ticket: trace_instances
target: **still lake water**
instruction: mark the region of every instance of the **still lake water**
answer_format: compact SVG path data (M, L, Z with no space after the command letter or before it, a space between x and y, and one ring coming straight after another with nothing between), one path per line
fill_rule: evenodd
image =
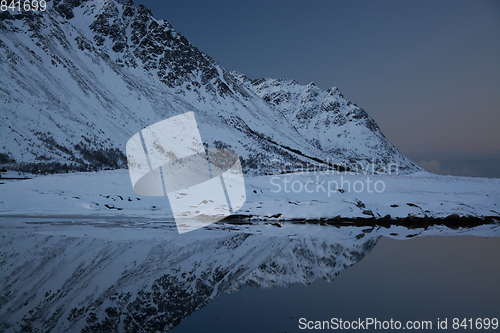
M438 225L425 229L350 227L284 224L281 228L270 225L244 226L222 225L177 236L170 224L149 224L126 222L110 222L16 221L2 218L0 244L2 252L1 272L0 331L11 332L49 331L54 332L151 332L172 330L176 332L305 332L300 329L301 322L329 321L334 318L350 321L372 318L381 321L431 321L434 327L423 331L478 331L474 329L452 330L452 319L500 318L500 227L498 223L454 230ZM437 329L437 321L448 320L448 330Z
M435 327L438 320L448 319L448 331L457 331L451 328L453 318L500 318L500 238L487 238L471 236L433 236L403 240L398 240L382 237L370 253L362 260L344 271L331 283L319 279L309 285L295 284L291 288L271 289L261 289L246 287L236 293L223 295L182 322L174 332L299 332L299 318L305 318L309 321L326 321L336 318L350 321L375 317L380 321L400 320L403 324L409 320L429 320L433 322L433 331L447 331Z

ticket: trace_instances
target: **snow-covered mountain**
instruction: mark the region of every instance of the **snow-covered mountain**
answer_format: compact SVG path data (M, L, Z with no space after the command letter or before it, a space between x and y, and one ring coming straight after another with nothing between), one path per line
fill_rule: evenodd
M242 84L240 80L190 43L166 21L156 20L148 9L141 5L137 9L130 0L123 4L114 0L47 0L47 11L13 13L3 12L0 17L0 60L2 119L0 126L0 164L14 161L34 170L69 169L81 170L125 167L124 151L127 140L141 129L166 118L189 111L194 112L204 141L208 148L231 148L240 155L244 171L252 173L266 173L272 171L271 162L323 164L342 162L398 163L400 174L420 170L415 164L402 156L383 136L375 123L363 111L341 97L337 90L322 92L314 86L302 87L292 83L278 80L265 80ZM286 103L280 105L277 96L286 95ZM300 107L293 106L299 100Z
M324 91L313 83L303 86L292 80L266 78L251 80L244 75L237 72L231 73L271 106L275 110L284 116L307 141L330 156L334 163L355 166L359 164L364 165L372 163L386 165L393 163L404 166L404 171L416 169L385 137L376 123L364 110L345 98L336 86Z

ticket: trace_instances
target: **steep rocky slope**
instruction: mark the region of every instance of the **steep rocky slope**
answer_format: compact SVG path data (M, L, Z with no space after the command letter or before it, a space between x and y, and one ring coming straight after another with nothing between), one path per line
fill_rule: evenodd
M403 173L420 170L420 168L403 156L385 137L376 123L364 110L345 98L337 87L333 87L324 91L312 83L305 86L299 85L296 81L281 79L271 79L267 78L251 80L244 75L236 72L232 72L234 76L265 101L276 111L285 117L308 142L327 154L334 164L345 164L352 169L361 169L373 163L391 169L396 170L391 164L397 164Z
M346 161L368 161L371 153L378 161L398 163L402 173L412 172L418 169L412 162L404 158L381 136L377 142L368 142L370 150L366 153L364 140L348 140L362 132L377 129L373 121L356 122L361 131L351 131L351 123L338 122L335 114L303 118L301 126L284 112L276 112L276 107L259 97L260 90L242 83L207 55L201 52L165 21L155 19L150 11L141 4L137 9L130 0L123 4L113 0L56 0L47 2L47 11L41 12L2 13L0 24L0 50L2 86L0 92L3 120L0 124L0 163L24 163L25 170L42 171L88 170L125 167L124 147L128 139L142 128L169 117L189 111L194 111L204 144L210 148L231 148L241 156L244 170L252 175L272 172L271 161L278 160L282 163L308 163L322 165ZM317 123L327 121L337 125L320 128L319 134L315 134ZM355 112L350 117L357 120L362 113ZM343 137L337 137L345 130L351 134Z

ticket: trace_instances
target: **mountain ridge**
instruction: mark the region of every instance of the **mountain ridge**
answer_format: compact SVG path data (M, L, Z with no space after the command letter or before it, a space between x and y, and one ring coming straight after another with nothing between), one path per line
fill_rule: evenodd
M312 82L306 85L301 85L295 80L264 78L252 80L239 72L232 72L234 76L270 105L275 110L284 116L309 143L335 157L335 163L351 165L370 163L388 165L395 162L399 165L404 165L407 159L388 141L376 123L364 110L345 98L339 89L335 86L323 91ZM363 145L352 145L351 142L362 141ZM356 126L362 129L356 131ZM348 159L342 158L349 155Z
M271 161L278 160L288 163L319 165L330 167L337 162L365 162L369 160L348 150L326 151L300 129L258 94L259 90L241 82L238 77L224 69L212 58L200 51L166 21L156 20L148 9L141 4L137 9L130 0L124 4L111 0L102 1L92 0L56 0L48 3L47 11L40 13L5 14L1 16L0 27L3 37L0 46L0 55L4 61L0 70L5 82L0 94L4 102L5 120L1 125L3 146L0 164L15 161L36 168L44 164L66 165L67 169L80 170L112 169L126 167L124 152L125 144L131 135L156 122L180 113L194 111L202 138L208 148L231 148L240 155L244 171L252 175L272 172ZM421 169L395 150L381 151L377 156L386 154L387 158L378 161L398 163L400 173L410 173ZM358 140L353 146L364 144Z

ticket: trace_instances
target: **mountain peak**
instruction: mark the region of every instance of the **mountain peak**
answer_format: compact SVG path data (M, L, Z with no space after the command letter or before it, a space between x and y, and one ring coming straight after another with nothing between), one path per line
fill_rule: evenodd
M340 90L335 86L332 87L326 90L326 94L332 96L336 96L334 95L341 97L339 98L344 98L344 97Z
M327 153L329 157L338 163L381 164L397 163L399 167L399 172L405 173L420 170L415 164L404 157L393 145L389 143L375 122L365 111L346 99L336 86L323 91L312 82L304 86L299 84L295 81L280 79L255 79L250 82L243 80L238 76L241 82L251 89L274 109L285 117L309 143Z
M138 14L139 16L148 17L153 17L152 12L146 7L142 4L140 4L138 8Z

